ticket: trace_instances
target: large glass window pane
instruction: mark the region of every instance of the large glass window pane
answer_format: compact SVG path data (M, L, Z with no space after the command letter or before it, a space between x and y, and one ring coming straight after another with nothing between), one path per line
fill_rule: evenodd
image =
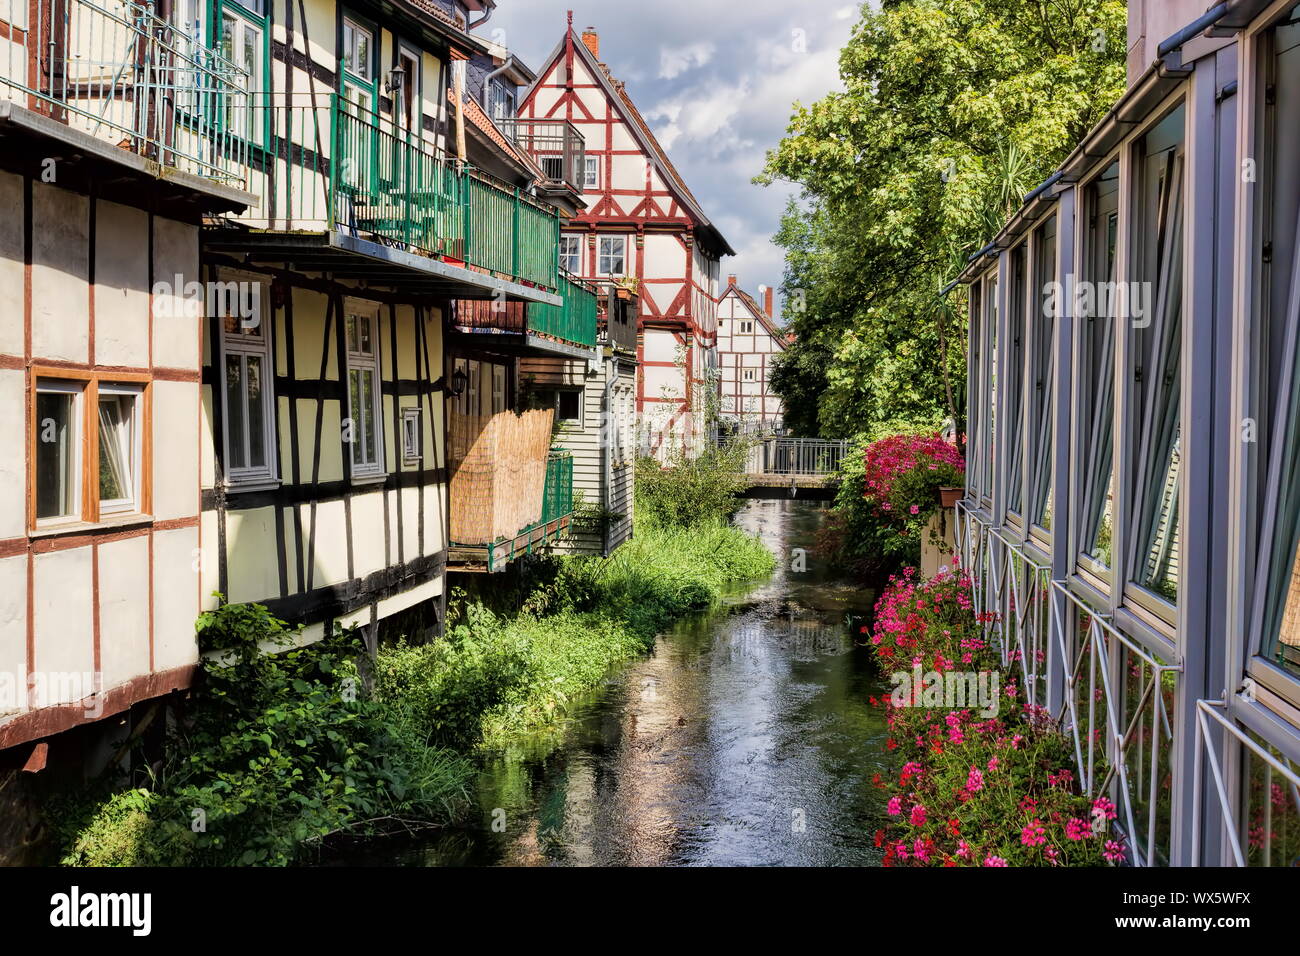
M1255 346L1259 392L1256 399L1259 447L1270 447L1269 468L1260 468L1257 483L1257 517L1267 522L1267 481L1278 481L1278 503L1272 534L1260 541L1262 564L1268 568L1267 579L1258 585L1264 589L1261 653L1275 664L1300 676L1300 531L1300 377L1295 376L1300 364L1293 353L1288 361L1287 340L1300 321L1292 306L1300 292L1292 287L1300 243L1300 178L1293 173L1300 161L1300 124L1293 122L1300 105L1300 5L1264 37L1260 82L1271 95L1261 96L1261 139L1258 196L1259 249L1251 258L1257 272L1256 295L1259 337Z
M1183 187L1183 110L1181 106L1143 138L1135 158L1139 174L1134 209L1134 280L1127 293L1129 318L1132 328L1132 404L1129 434L1134 465L1131 477L1133 493L1132 580L1173 603L1177 598L1179 563L1178 518L1180 485L1180 439L1184 192Z
M134 502L135 491L137 408L136 396L132 394L118 394L101 392L98 401L99 483L100 512L131 506Z
M1007 499L1009 510L1018 514L1022 511L1023 437L1023 406L1022 371L1024 367L1026 280L1026 247L1023 243L1011 251L1011 284L1009 289L1008 310L1009 339L1007 343L1007 366L1004 373L1007 407L1006 424L1008 437L1007 452L1008 456L1007 471L1008 476Z
M1048 306L1047 292L1049 285L1055 278L1056 240L1056 221L1053 216L1034 236L1034 279L1031 292L1036 306L1032 319L1031 339L1033 346L1028 395L1031 424L1029 460L1032 464L1030 514L1033 524L1051 531L1052 433L1052 384L1055 379L1055 317Z
M77 468L78 430L76 420L76 395L70 392L38 391L36 403L36 517L41 520L79 515Z
M249 465L254 468L262 468L266 466L266 431L264 415L263 378L263 366L261 357L250 355L245 358L246 377L245 390L247 413Z
M246 443L245 417L247 410L244 395L243 356L239 354L231 354L226 356L226 422L228 453L227 468L232 469L244 468L248 466Z
M1076 321L1080 326L1082 379L1080 385L1080 460L1083 466L1081 517L1083 553L1094 562L1108 569L1112 561L1114 369L1114 339L1116 318L1113 295L1095 295L1097 289L1114 289L1118 227L1119 169L1116 162L1088 186L1085 194L1086 216L1083 284L1075 296Z

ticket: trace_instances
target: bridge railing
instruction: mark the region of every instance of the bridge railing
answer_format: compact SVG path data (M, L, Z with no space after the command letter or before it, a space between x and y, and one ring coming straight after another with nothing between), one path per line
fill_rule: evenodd
M769 436L753 443L749 449L744 469L747 474L794 476L822 476L834 473L839 467L850 446L849 441Z
M825 475L837 471L849 449L849 442L844 440L829 440L794 438L768 438L762 444L763 463L762 474Z

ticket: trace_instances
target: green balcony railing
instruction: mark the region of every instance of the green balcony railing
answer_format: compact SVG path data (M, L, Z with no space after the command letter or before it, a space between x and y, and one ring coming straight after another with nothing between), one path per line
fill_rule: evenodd
M422 135L334 94L297 95L291 103L286 95L252 105L252 115L239 128L249 130L254 165L252 191L262 197L262 205L240 218L251 225L286 231L336 230L416 254L455 260L482 271L551 291L560 287L557 254L560 225L557 210L433 149Z
M552 452L548 457L544 490L543 511L541 522L544 525L573 513L573 458L571 453L563 452Z
M564 303L560 307L528 304L528 322L530 330L563 341L594 349L597 339L597 293L590 285L563 274L559 284L559 292Z

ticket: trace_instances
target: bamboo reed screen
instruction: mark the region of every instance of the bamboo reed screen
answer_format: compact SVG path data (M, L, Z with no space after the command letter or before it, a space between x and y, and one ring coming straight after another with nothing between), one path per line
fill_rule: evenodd
M491 415L451 415L451 541L464 545L483 545L513 536L540 520L542 513L547 457L550 448L554 409L542 409L516 414L510 410Z

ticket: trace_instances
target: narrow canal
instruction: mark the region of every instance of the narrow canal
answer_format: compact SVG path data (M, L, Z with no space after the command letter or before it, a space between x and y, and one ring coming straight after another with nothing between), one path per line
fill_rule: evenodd
M735 521L761 538L779 559L774 577L736 590L718 610L685 621L658 640L654 653L619 670L577 707L562 731L528 741L509 753L485 759L476 787L480 821L389 852L384 862L415 865L865 865L880 861L872 838L881 807L871 776L883 768L883 721L867 699L881 689L850 622L866 616L876 596L840 579L818 556L814 536L826 511L818 502L750 502Z

